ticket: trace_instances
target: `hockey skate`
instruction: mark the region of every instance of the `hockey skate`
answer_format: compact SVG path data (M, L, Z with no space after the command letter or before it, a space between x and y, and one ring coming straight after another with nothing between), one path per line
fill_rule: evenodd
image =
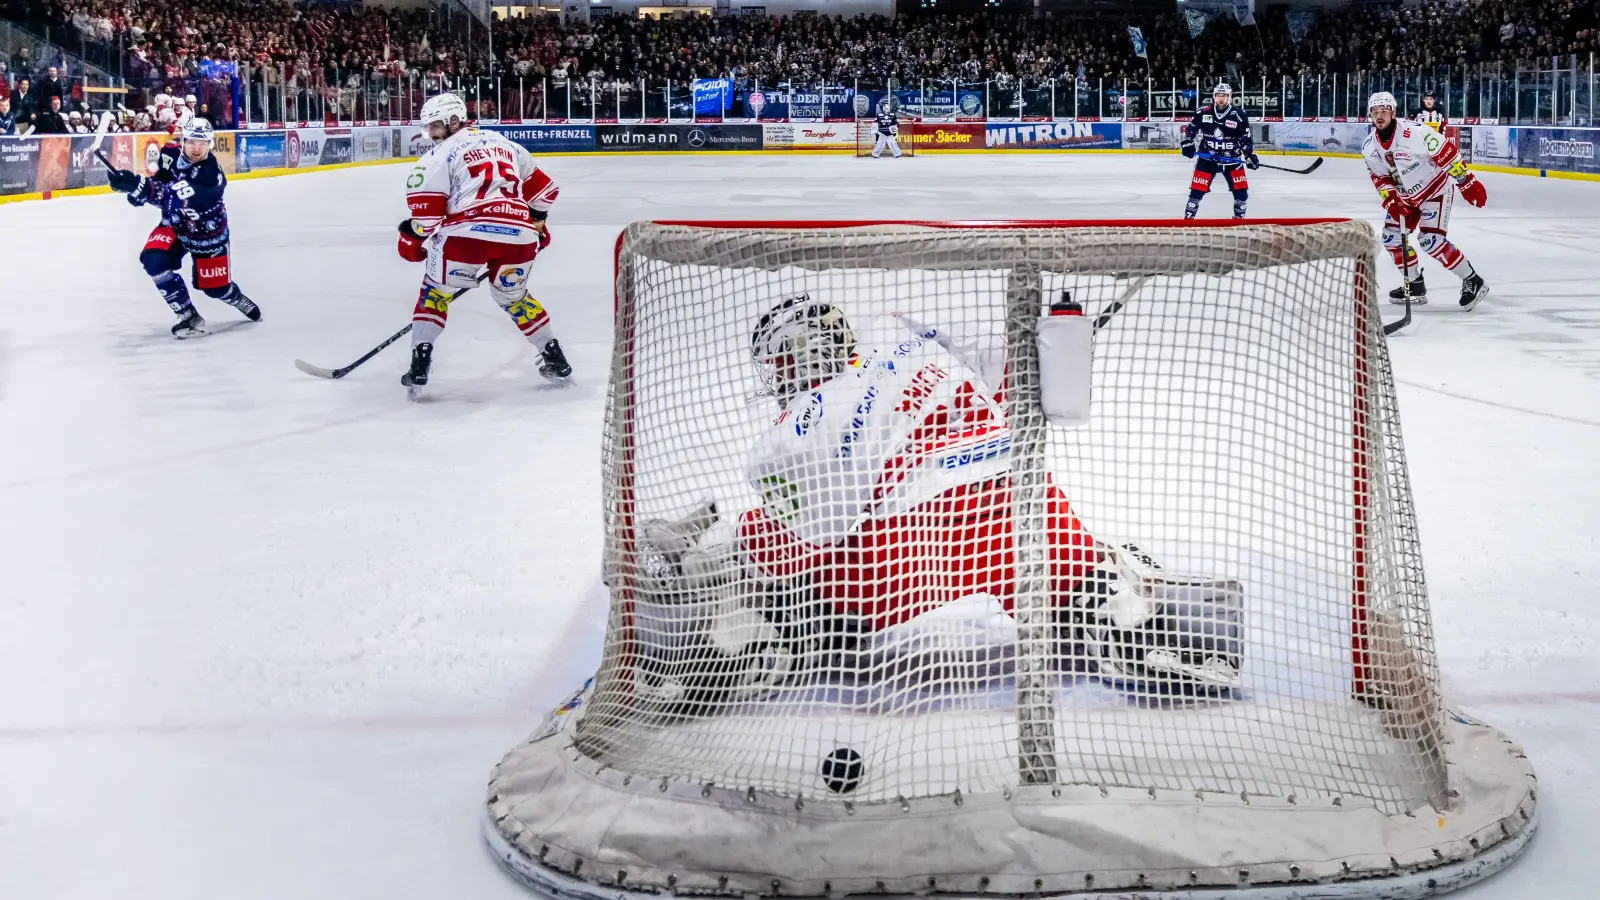
M401 382L407 389L408 397L415 402L423 397L423 388L428 384L431 361L432 344L424 342L414 346L410 368L402 377Z
M557 339L551 338L541 351L541 361L539 365L539 371L542 376L554 382L560 382L570 376L572 370Z
M222 301L235 308L251 322L258 322L261 318L261 312L259 306L246 295L235 285L231 296Z
M1463 311L1471 310L1489 295L1489 290L1482 277L1475 272L1463 279L1459 302L1460 306Z
M171 332L174 337L181 340L206 335L210 333L206 323L196 309L190 307L172 327Z
M1409 285L1410 293L1410 302L1419 305L1427 303L1425 279L1420 273L1416 278L1411 280ZM1406 301L1406 286L1401 286L1389 291L1389 298L1391 303L1403 305Z

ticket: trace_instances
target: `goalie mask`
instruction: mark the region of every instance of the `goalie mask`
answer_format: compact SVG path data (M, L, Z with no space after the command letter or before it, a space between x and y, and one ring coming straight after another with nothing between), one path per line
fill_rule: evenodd
M814 388L843 372L855 350L855 337L842 311L825 302L812 301L807 294L798 294L784 300L761 318L751 336L751 353L763 389L777 397L781 406L797 394Z

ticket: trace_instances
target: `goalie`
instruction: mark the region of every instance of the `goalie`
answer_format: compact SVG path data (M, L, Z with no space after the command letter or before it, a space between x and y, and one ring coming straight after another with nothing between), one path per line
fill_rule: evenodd
M761 505L726 523L709 504L676 521L644 525L646 605L663 624L640 631L675 635L679 652L658 656L660 681L671 698L701 703L757 695L797 670L858 670L877 664L850 652L961 599L983 594L1011 612L1014 592L1011 436L1002 401L1005 355L895 315L868 319L856 330L839 308L803 294L787 298L762 317L750 341L765 392L777 399L778 412L751 455L745 475L762 497ZM1134 546L1097 542L1078 519L1063 492L1047 485L1047 551L1058 661L1090 670L1119 687L1158 693L1219 693L1239 685L1241 592L1237 582L1169 575Z
M875 135L874 149L871 154L873 158L881 158L882 153L887 149L895 159L901 157L902 153L897 141L899 126L898 114L886 105L877 114L874 127Z

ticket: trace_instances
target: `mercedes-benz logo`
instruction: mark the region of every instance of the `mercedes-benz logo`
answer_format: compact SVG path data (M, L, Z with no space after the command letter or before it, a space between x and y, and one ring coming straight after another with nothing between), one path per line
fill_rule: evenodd
M705 131L696 127L687 134L686 141L687 145L692 148L698 148L704 146L707 142L707 136Z

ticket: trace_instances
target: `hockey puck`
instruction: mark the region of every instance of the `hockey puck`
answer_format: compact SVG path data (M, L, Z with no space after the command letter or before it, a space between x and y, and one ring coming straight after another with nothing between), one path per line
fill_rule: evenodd
M840 747L831 752L822 762L821 773L824 783L831 792L843 794L853 792L860 783L864 766L861 756L855 750L845 747Z

